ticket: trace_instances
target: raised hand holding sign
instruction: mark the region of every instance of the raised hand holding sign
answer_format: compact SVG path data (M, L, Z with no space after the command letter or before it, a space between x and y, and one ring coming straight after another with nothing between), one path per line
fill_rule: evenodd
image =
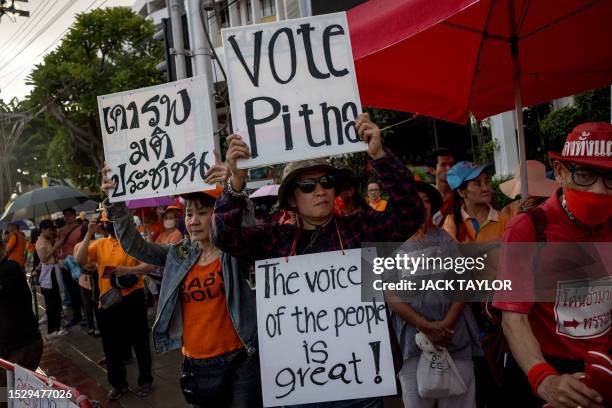
M244 168L367 150L366 145L362 143L355 127L355 122L361 110L345 12L321 16L225 29L222 32L234 131L243 136L243 140L250 148L250 158L241 158L238 163L240 168Z

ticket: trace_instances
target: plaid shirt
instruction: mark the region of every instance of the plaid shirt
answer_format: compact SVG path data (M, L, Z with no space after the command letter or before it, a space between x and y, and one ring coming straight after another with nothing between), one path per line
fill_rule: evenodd
M319 237L321 247L326 251L359 248L362 242L404 242L423 224L424 218L421 199L413 185L413 177L411 173L400 160L387 150L385 157L377 160L370 160L383 183L385 191L389 193L388 204L385 213L372 210L363 210L351 216L337 217L323 228ZM298 226L291 224L268 224L260 226L242 226L242 215L247 205L246 198L233 196L225 191L216 203L213 218L213 241L217 247L237 258L249 262L257 260L286 256L290 254L294 242L299 236Z

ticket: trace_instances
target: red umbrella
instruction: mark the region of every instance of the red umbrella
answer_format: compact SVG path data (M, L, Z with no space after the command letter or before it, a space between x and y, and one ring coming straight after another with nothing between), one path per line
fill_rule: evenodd
M419 0L371 0L347 12L353 51L362 104L417 113L464 124L471 113L480 119L515 108L519 113L524 105L532 105L612 83L612 0L453 0L441 1ZM525 163L522 115L516 115L519 134L520 163ZM522 186L526 195L526 172L523 168Z

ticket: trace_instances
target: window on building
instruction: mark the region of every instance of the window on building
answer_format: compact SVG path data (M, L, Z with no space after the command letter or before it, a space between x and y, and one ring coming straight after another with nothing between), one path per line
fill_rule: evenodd
M276 15L276 13L275 0L259 0L262 14L262 17L266 17L274 15Z
M247 0L247 20L249 23L252 22L252 7L251 0Z
M217 6L218 7L217 9L219 13L219 19L220 27L222 28L226 28L230 27L229 20L229 7L221 6Z

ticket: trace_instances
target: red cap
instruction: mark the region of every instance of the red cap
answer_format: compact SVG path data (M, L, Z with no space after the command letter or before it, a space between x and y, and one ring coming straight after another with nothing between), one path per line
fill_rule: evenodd
M553 152L549 152L549 158L557 160L604 168L612 168L612 125L604 122L599 122L595 123L586 123L576 126L573 130L567 137L561 154Z

